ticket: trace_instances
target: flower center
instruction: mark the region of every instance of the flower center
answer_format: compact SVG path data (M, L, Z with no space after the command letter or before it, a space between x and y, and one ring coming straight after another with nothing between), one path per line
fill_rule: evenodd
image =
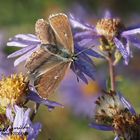
M123 28L123 24L122 26L120 19L114 18L112 19L102 19L97 22L96 26L96 30L98 34L104 36L107 40L111 40L116 36L120 33L118 32Z
M8 77L3 77L1 81L0 82L0 94L1 106L6 107L7 107L8 104L12 105L15 104L23 104L25 101L25 95L27 94L28 90L28 82L27 77L26 77L22 74L16 74L12 75Z
M24 135L17 135L13 134L14 135L5 136L7 137L3 139L5 140L27 140L27 137Z
M95 119L93 120L97 122L96 123L107 125L112 125L113 119L116 114L118 114L123 111L126 110L126 109L121 102L119 97L116 93L112 92L108 92L110 93L105 93L97 99L95 103L96 103L95 115L93 119Z
M115 116L114 115L113 126L114 128L117 133L118 134L122 137L128 140L138 140L140 137L140 116L136 115L133 115L127 112L128 113L122 112L124 113L119 114Z

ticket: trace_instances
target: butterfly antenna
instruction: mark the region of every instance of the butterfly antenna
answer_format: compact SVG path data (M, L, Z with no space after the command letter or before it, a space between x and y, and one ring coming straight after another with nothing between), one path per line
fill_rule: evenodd
M87 50L88 50L94 47L95 46L91 46L87 48L85 48L85 49L81 51L74 55L77 56L86 51Z

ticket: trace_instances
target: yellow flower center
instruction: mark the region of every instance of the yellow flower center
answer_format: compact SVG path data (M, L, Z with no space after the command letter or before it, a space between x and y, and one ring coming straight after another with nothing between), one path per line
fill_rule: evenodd
M27 77L26 77L22 74L14 74L8 77L4 77L4 75L2 79L0 82L0 105L4 107L7 107L8 104L12 104L10 105L17 104L23 104L25 101L25 97L28 91L28 82Z
M27 137L24 135L17 135L13 134L8 136L7 136L2 140L27 140Z

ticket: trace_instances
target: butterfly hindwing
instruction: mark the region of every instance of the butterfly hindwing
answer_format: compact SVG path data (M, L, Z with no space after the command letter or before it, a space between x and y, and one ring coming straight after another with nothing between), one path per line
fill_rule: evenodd
M35 79L34 84L35 89L38 91L39 96L41 96L43 98L48 98L49 95L54 92L64 77L65 74L68 68L69 68L70 62L65 63L63 62L61 63L60 63L54 67L53 67L45 73L42 75L41 75Z

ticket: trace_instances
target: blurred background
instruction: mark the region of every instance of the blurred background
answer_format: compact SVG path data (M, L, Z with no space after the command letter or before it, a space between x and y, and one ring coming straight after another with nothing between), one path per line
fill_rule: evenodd
M111 11L113 15L121 17L126 26L140 24L140 1L138 0L99 0L36 0L0 0L0 74L10 75L11 73L23 71L22 70L24 64L22 64L18 67L14 68L13 63L14 59L7 60L6 56L17 49L10 48L6 47L6 43L10 37L20 33L34 33L34 25L37 19L42 18L47 19L48 15L53 13L64 12L67 14L71 13L77 17L83 20L91 22L93 24L95 24L97 19L102 17L107 9ZM76 77L70 72L66 77L61 85L60 90L50 98L59 102L65 105L65 108L57 108L51 112L48 111L46 107L42 106L39 111L35 120L36 121L40 121L43 125L42 131L39 136L38 140L113 140L113 132L106 132L98 131L94 129L88 127L89 119L93 112L94 106L94 102L98 94L99 88L97 83L93 81L90 81L88 86L80 82L79 85L76 81ZM124 66L123 63L118 66L117 72L118 88L131 102L133 106L134 106L138 113L140 113L140 66L139 62L140 58L140 50L136 49L133 50L134 54L134 58L130 62L129 66ZM104 79L107 75L105 74L107 71L106 63L101 62L97 62L97 71L98 78L101 83L104 83Z

